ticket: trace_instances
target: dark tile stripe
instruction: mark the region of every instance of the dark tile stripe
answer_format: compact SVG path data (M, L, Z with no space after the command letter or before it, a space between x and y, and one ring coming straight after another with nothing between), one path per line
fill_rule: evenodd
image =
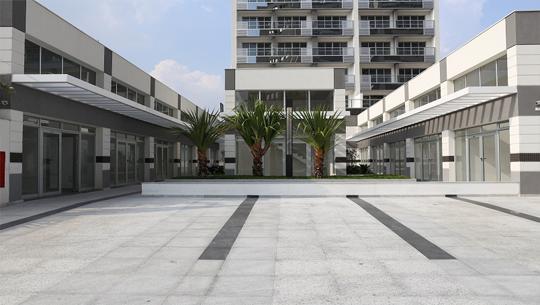
M464 202L470 203L476 205L494 210L511 215L525 219L537 222L540 222L540 217L538 217L528 214L523 213L513 210L505 208L491 204L473 200L459 197L457 196L447 196L445 197L450 198Z
M118 198L131 195L138 194L141 192L139 191L135 192L132 192L124 194L117 195L91 200L76 203L72 205L67 206L56 209L31 216L19 219L9 222L0 225L0 230L2 230L33 221L47 217L56 214L77 208L90 204L102 201Z
M259 197L257 196L248 196L240 205L217 234L212 241L199 258L201 260L225 260L227 257L239 234L243 227L252 209Z
M367 202L361 199L357 196L346 196L352 201L361 207L368 213L396 234L430 260L448 260L455 259L454 257L414 231L407 227L384 212Z

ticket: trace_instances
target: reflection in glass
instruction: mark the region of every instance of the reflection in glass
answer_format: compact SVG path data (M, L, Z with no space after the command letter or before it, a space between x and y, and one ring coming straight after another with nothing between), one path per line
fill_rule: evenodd
M327 111L332 111L334 110L333 103L334 98L333 93L333 91L311 91L310 94L310 107L312 111L319 109L323 109Z
M126 153L126 144L124 143L118 143L118 185L122 185L127 183L126 178L126 158L127 160Z
M81 187L84 189L94 189L95 165L95 158L96 160L95 151L95 136L91 134L82 134L81 137Z
M58 192L60 189L60 171L59 173L60 165L60 147L60 134L44 133L43 136L43 186L45 193L54 192Z
M307 145L304 143L293 143L293 152L292 156L293 162L293 176L307 176Z
M45 49L42 49L41 62L41 74L62 74L62 57L56 54Z
M38 185L38 178L39 148L38 139L39 135L38 128L27 126L23 126L23 161L22 165L23 169L22 173L23 185L23 195L36 194L39 192Z

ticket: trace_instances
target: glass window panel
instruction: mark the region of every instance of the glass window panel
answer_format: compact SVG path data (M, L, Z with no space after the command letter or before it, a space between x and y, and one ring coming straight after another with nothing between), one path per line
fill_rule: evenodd
M293 162L292 160L293 166L293 176L307 176L307 147L305 143L293 143Z
M63 74L67 74L77 78L80 78L81 76L81 66L65 58L63 60Z
M286 101L292 103L293 109L295 111L301 111L308 110L308 92L306 91L287 91L286 94Z
M253 107L255 101L259 100L259 92L257 91L236 91L236 105L237 107L243 105L247 106L248 107Z
M238 175L251 176L253 173L252 167L253 163L253 158L249 148L245 143L243 140L238 140L237 143L237 157L238 155L237 164L237 169Z
M116 139L112 137L112 133L111 135L110 146L110 159L111 157L110 164L110 182L113 186L117 185L117 179L116 181L117 173L117 164L116 143Z
M284 96L283 91L262 91L261 94L261 100L265 102L267 104L271 106L273 106L280 110L284 109Z
M124 97L127 97L127 89L126 87L122 85L117 83L117 95Z
M136 101L136 92L133 90L128 88L128 91L127 98L133 101Z
M311 91L310 94L310 103L311 111L313 111L317 109L323 109L327 111L332 111L334 110L333 103L334 105L334 100L333 91Z
M81 134L81 187L84 189L90 189L94 188L94 183L95 157L95 136L92 134Z
M22 173L23 191L22 189L24 195L34 194L38 194L38 167L39 159L38 150L39 152L38 137L39 133L37 127L23 126L23 160L22 167L23 175Z
M466 81L465 76L459 78L455 80L454 81L454 92L456 92L465 88L466 86Z
M481 77L481 85L484 86L496 86L497 84L496 66L496 62L493 62L486 65L480 69Z
M24 73L27 74L39 74L40 72L40 47L37 45L29 41L25 41L25 60Z
M466 86L469 87L476 87L480 86L480 75L479 70L475 70L466 75Z
M265 155L264 160L264 170L265 176L283 176L284 174L285 147L282 139L280 140L276 140L272 143L270 148Z
M84 67L82 67L81 74L81 79L93 85L96 85L96 72L91 70Z
M467 179L467 173L466 152L466 140L465 136L459 136L458 138L458 133L456 133L455 149L456 151L456 177L457 181L466 181Z
M61 74L62 72L62 57L50 51L43 48L42 47L41 68L41 74Z
M507 58L506 56L496 61L498 62L497 63L497 85L500 86L507 86L508 84L508 71L507 62Z
M56 192L60 191L60 138L59 134L47 133L43 133L43 158L42 163L43 169L43 190L45 193Z
M137 103L142 104L140 105L145 105L146 103L146 96L142 94L138 93L137 96Z

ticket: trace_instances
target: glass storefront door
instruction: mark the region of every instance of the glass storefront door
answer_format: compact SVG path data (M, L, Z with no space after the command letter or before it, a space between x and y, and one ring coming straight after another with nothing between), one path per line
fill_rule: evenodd
M80 156L81 186L81 190L87 190L95 188L95 161L96 157L95 148L95 135L82 133L81 135Z
M49 131L43 131L43 143L42 147L43 151L42 166L43 170L42 181L42 185L43 193L48 194L60 193L60 162L61 158L60 153L60 133Z
M144 147L144 138L115 132L112 132L110 144L111 148L110 152L111 156L111 167L110 171L111 175L111 184L114 186L118 186L140 182L144 181L144 170L145 166Z
M23 165L22 163L23 170L22 174L23 182L23 195L37 195L39 192L39 164L40 160L39 155L39 129L36 127L24 125L23 130Z
M490 182L511 180L510 151L510 139L508 121L503 123L493 124L456 131L456 176L458 181L486 181Z
M420 181L442 181L442 146L440 135L435 135L417 139L415 141L415 153L416 179Z

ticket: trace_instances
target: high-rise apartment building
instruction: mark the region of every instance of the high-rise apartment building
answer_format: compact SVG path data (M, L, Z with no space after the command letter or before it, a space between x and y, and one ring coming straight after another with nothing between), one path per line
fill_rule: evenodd
M341 112L348 125L336 137L334 151L329 154L327 162L328 174L346 174L346 132L353 133L360 130L357 115L405 82L417 75L435 62L438 52L437 0L233 0L233 51L232 68L226 71L226 95L225 112L230 113L237 105L259 99L288 111L307 110L323 107L330 111ZM307 175L311 173L311 150L301 139L293 124L288 124L290 130L276 142L264 160L265 175ZM230 173L251 174L251 157L246 146L238 136L231 134L226 136L225 143L226 170ZM393 109L390 113L399 115L405 109Z

